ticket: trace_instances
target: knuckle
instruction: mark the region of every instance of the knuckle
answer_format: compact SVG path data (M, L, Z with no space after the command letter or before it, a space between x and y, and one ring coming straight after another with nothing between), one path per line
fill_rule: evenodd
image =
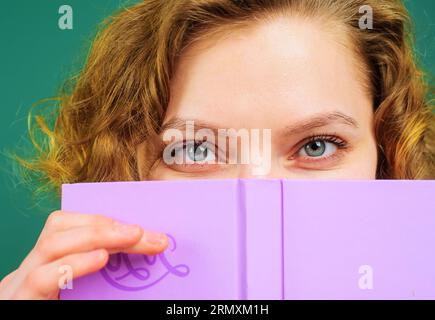
M96 243L98 240L103 239L108 237L107 227L103 226L93 226L89 229L88 236L89 240L93 242L94 243Z
M35 247L35 251L40 255L45 256L47 256L56 242L55 239L55 235L51 234L49 234L44 237L40 239L37 243Z
M57 226L62 218L64 214L62 211L58 210L54 211L48 216L46 223L46 227L52 228Z
M30 288L37 289L40 285L41 280L43 277L43 275L41 269L37 268L29 272L25 277L23 282L25 287Z

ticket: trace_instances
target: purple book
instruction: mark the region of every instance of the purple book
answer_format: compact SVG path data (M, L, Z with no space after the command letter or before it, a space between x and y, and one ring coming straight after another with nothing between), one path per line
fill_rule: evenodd
M72 289L61 290L61 299L435 299L435 181L385 180L362 181L338 180L236 180L188 180L66 184L62 189L62 210L78 212L103 214L123 221L142 225L145 229L166 232L170 239L169 247L164 253L154 256L118 254L112 255L106 267L99 272L74 280Z

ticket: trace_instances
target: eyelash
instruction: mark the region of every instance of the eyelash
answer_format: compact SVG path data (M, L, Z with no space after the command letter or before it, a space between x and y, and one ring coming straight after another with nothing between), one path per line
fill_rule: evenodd
M297 155L300 150L305 146L310 143L317 141L322 141L332 143L340 150L348 149L348 143L344 140L340 138L336 135L333 135L324 133L322 134L318 134L312 135L306 138L301 142L297 144L296 153L295 151L289 160L293 160L298 157ZM318 158L310 157L304 157L310 161L314 162L321 161L327 159L331 159L339 157L336 151L333 155L325 157L316 157ZM184 141L175 142L168 144L164 144L167 146L171 144L175 145L177 144L181 144L180 148L186 148L189 141L183 140ZM195 145L199 145L205 142L202 139L193 141ZM212 151L216 153L216 149Z
M219 158L219 152L217 146L213 147L213 145L209 143L205 140L191 140L193 141L187 140L181 140L177 142L167 143L163 142L162 145L161 157L163 157L163 149L167 147L171 146L172 151L179 151L184 149L185 151L186 147L188 147L190 143L194 143L195 147L205 144L210 148L208 149L213 149L212 152ZM203 164L195 163L194 165L198 167L210 166L210 164ZM179 166L190 166L193 164L182 164Z
M348 143L334 134L334 135L323 133L325 134L318 134L312 135L303 140L301 143L299 143L296 151L292 157L289 159L292 160L297 157L297 153L305 146L310 143L317 141L321 141L333 143L337 148L339 150L344 150L348 148ZM330 156L314 158L312 157L307 157L312 161L320 161L325 159L338 157L337 152Z
M305 142L302 143L302 146L315 141L319 141L319 140L333 143L339 148L346 148L348 143L337 136L335 135L321 134L319 135L313 135L307 138L306 138Z
M200 146L204 144L211 149L212 145L206 141L202 140L194 140L193 143L195 147L195 148ZM173 150L178 150L186 148L189 145L187 144L191 141L183 140L182 143L182 145ZM216 149L218 148L214 148L213 152L216 153Z

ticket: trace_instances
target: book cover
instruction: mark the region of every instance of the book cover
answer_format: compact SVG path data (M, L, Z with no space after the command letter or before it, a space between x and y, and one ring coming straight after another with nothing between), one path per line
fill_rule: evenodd
M139 224L145 229L166 232L171 242L165 252L155 256L134 255L121 253L112 255L106 267L100 271L73 281L73 288L62 290L61 299L427 299L435 299L435 203L434 197L435 181L384 180L364 181L233 179L229 180L186 180L65 184L62 189L62 210L75 212L106 215L127 222Z

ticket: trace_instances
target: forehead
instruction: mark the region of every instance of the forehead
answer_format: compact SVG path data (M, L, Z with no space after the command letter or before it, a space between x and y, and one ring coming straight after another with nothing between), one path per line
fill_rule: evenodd
M314 113L333 111L341 111L356 118L365 118L371 109L371 99L365 88L365 84L354 52L338 32L331 32L330 27L315 21L298 18L282 17L218 36L214 35L191 46L181 55L171 86L171 97L167 112L166 120L174 117L209 120L226 127L272 127L283 126L294 120L305 118Z

